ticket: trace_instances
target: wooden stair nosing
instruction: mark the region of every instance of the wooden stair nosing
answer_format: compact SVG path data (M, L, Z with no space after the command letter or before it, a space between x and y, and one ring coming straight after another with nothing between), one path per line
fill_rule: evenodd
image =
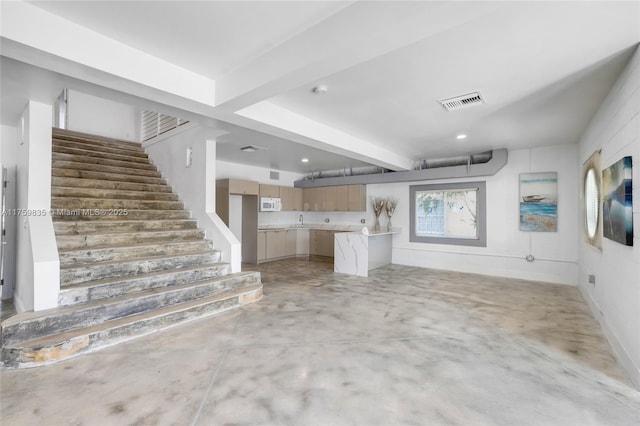
M99 158L116 160L134 163L148 164L152 164L148 156L149 155L131 155L127 153L120 154L115 152L99 151L95 150L90 147L76 147L66 146L62 144L52 143L52 153L70 155L83 156L91 158Z
M148 312L137 316L114 320L91 328L79 329L64 336L62 334L32 341L20 342L21 346L3 347L3 360L6 367L24 367L32 365L40 365L70 358L80 354L101 349L125 341L140 337L175 326L208 317L261 299L262 295L262 284L232 292L224 293L207 298L200 299L196 301ZM20 348L33 347L37 349L53 345L61 348L75 346L77 350L67 351L62 350L59 357L49 356L44 356L39 360L13 359L18 357L9 357L14 353L19 352ZM135 334L112 333L108 331L128 326L139 332ZM79 346L73 345L73 340L83 340ZM156 314L145 321L151 312ZM142 325L135 324L141 322L146 323ZM195 315L189 315L193 310ZM99 342L104 344L91 344ZM198 311L200 307L204 308Z
M62 161L63 162L67 162L82 163L93 166L106 166L144 170L157 171L157 167L149 162L144 163L118 160L114 159L102 158L79 154L70 154L54 152L52 154L52 162Z
M78 212L82 209L60 208L52 208L52 219L54 223L59 221L63 222L67 221L98 222L108 223L120 221L124 218L129 221L136 220L136 221L157 220L170 220L174 219L183 220L187 220L192 219L188 210L180 209L165 210L155 209L133 209L129 208L126 215L95 215Z
M64 129L54 129L52 132L52 138L72 140L78 140L84 142L89 142L107 144L120 145L134 149L142 149L142 145L140 142L109 137L75 131Z
M145 170L130 168L105 165L95 164L91 164L83 162L56 160L52 160L52 169L63 169L96 172L116 174L124 176L139 176L155 178L161 178L161 173L156 170Z
M56 233L56 240L59 252L84 249L91 250L119 246L123 246L127 236L130 240L129 244L160 244L172 242L180 242L204 240L205 232L201 229L196 228L194 229L160 230L138 231L116 233L112 232L92 233L87 233L72 235L64 235ZM67 245L71 245L71 247L63 247Z
M184 204L180 201L175 201L127 199L103 198L69 197L51 196L51 209L85 210L106 209L106 210L113 209L149 210L184 210ZM126 217L125 212L114 212L114 214L121 214Z
M232 268L228 263L222 262L197 264L187 268L170 269L125 277L117 277L60 287L59 306L66 306L81 303L86 303L101 299L118 296L136 291L142 291L154 288L160 288L190 282L201 281L218 277L227 276Z
M107 180L117 182L146 183L145 184L167 185L167 181L163 178L159 177L155 177L134 175L129 175L122 173L117 173L97 171L52 167L52 176L58 177L71 178L101 180Z
M134 276L162 270L187 268L198 264L215 262L220 256L219 252L213 249L204 252L184 253L173 256L150 256L143 258L118 262L108 262L90 263L70 265L60 265L60 288L76 284L85 283L110 278Z
M142 191L119 189L85 188L71 187L52 185L52 197L88 198L106 198L111 199L134 200L173 201L179 201L178 195L172 192L164 192ZM160 199L147 198L155 196L162 198ZM92 191L96 193L95 196L91 196Z
M122 155L147 160L149 159L148 154L144 151L125 149L116 146L94 145L86 144L82 142L72 141L74 140L57 139L54 137L52 141L52 147L67 148L79 150L88 150L94 152L100 152L110 154Z
M14 316L2 322L2 329L3 345L21 341L20 334L28 334L30 341L44 336L49 333L64 332L80 328L89 327L116 319L129 317L135 315L212 296L233 289L234 285L246 286L248 282L259 283L259 272L245 272L232 275L221 276L196 282L191 282L179 285L154 288L132 294L125 294L120 296L73 305L59 307L37 312L30 312ZM185 296L187 300L176 300ZM39 337L33 338L36 333ZM223 285L228 284L231 288Z
M92 263L97 264L107 262L126 261L153 256L167 256L172 254L176 254L199 252L204 252L211 250L208 242L203 239L188 241L174 241L166 243L153 243L114 245L101 248L85 248L66 250L59 250L60 267L72 264L83 264Z
M116 190L121 190L141 192L173 193L172 188L166 184L156 184L132 182L95 179L91 179L75 177L68 177L52 176L52 187L61 187L74 188L93 189Z
M174 220L134 220L112 221L108 222L100 221L93 222L85 221L54 221L54 230L57 236L73 236L88 235L117 234L133 232L154 232L158 230L174 231L177 230L193 230L198 229L196 219L176 219ZM144 224L149 222L164 222L162 223L153 223L148 226ZM134 229L125 229L129 226L134 226ZM90 230L92 227L97 229Z

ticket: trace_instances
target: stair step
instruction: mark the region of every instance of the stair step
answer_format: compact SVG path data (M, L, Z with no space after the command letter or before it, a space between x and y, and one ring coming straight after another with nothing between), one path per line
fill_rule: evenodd
M141 143L137 142L101 136L80 132L54 128L52 131L52 138L57 139L61 139L79 142L89 145L104 146L115 146L132 150L143 151Z
M95 281L62 288L59 295L59 305L65 306L74 304L92 302L97 300L110 298L147 290L211 279L222 276L226 276L231 269L228 263L212 263L210 264L203 264L187 268L163 271L123 278L115 278Z
M157 168L153 164L118 160L93 157L83 154L75 155L77 154L69 154L52 152L52 162L73 162L91 165L111 166L115 167L135 169L144 170L157 171Z
M123 167L119 167L106 165L90 164L83 162L52 160L52 168L58 168L74 170L78 170L98 172L118 174L122 176L140 176L157 178L161 178L161 174L156 170L145 170Z
M171 193L172 191L171 187L167 185L162 185L139 183L124 182L104 180L60 177L53 176L52 179L52 186L56 187L79 188L94 189L119 190L130 191L141 191L156 192Z
M168 306L191 301L199 298L211 296L225 291L234 290L240 287L257 283L260 276L258 272L246 272L161 288L147 290L139 293L131 294L80 304L55 308L43 311L20 314L2 323L3 344L12 344L20 341L38 339L53 333L58 333L80 328L93 326L111 320L138 314Z
M83 249L94 249L112 246L117 246L168 242L203 241L205 234L203 230L197 229L189 229L185 230L151 231L119 233L111 233L76 235L56 235L58 250L63 251Z
M132 158L136 158L148 161L148 155L143 151L126 149L122 149L116 146L106 146L88 145L81 142L77 142L69 140L57 139L53 138L52 143L53 147L58 148L67 148L85 151L86 150L93 152L98 152L108 154L112 154L124 156Z
M132 183L138 183L160 185L167 185L166 180L158 177L140 176L136 176L119 173L102 172L97 171L59 168L52 168L52 176L56 177L77 178L99 180L114 181Z
M218 313L260 300L262 296L262 284L256 284L183 303L169 306L124 318L117 319L89 327L48 336L30 341L3 346L2 355L5 366L12 367L39 365L54 362L130 339Z
M126 213L118 211L111 212L95 211L91 209L87 211L80 209L52 208L52 217L53 221L107 221L105 222L128 220L128 221L141 220L169 220L174 219L179 220L190 219L190 212L185 210L151 210L127 209Z
M197 229L197 221L190 219L184 220L151 220L147 221L139 220L113 221L54 221L54 229L58 239L65 236L92 234L107 234L114 235L117 233L132 233L143 232L166 231L191 230Z
M178 201L178 195L174 193L168 192L133 191L117 189L115 190L109 189L87 188L68 187L52 186L51 195L55 197L93 198L106 199L122 199L143 200L166 201Z
M62 287L93 281L119 277L127 277L165 270L187 268L203 264L216 263L220 258L220 253L214 250L210 250L205 252L185 253L180 255L166 256L153 256L125 261L91 263L87 264L60 265L60 282Z
M140 244L135 245L113 246L102 248L85 248L70 250L59 250L60 266L83 264L98 262L106 262L127 261L154 256L163 256L178 255L187 253L204 252L211 250L208 241L201 239L194 241L185 241L162 243Z
M130 155L128 152L124 154L120 154L116 152L102 151L91 149L91 146L67 146L54 142L52 143L52 153L66 154L94 158L124 161L125 162L147 164L151 164L147 155Z
M105 199L85 198L51 197L51 209L82 209L113 210L120 209L124 210L128 209L137 210L180 210L184 208L183 202L177 201L136 200L122 199ZM126 212L117 212L113 214L120 214L126 217ZM108 214L113 212L105 212Z

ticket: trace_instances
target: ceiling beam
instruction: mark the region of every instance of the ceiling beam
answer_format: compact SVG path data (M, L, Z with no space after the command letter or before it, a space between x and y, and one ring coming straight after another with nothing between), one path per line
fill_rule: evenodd
M354 2L304 32L299 34L252 61L230 73L216 79L216 106L227 111L236 111L307 84L313 84L323 77L336 73L475 19L504 6L498 2Z

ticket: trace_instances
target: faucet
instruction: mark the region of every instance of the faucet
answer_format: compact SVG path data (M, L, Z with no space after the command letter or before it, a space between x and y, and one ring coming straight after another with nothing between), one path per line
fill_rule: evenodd
M304 215L300 214L298 219L300 227L303 227L304 226L303 221L303 216Z

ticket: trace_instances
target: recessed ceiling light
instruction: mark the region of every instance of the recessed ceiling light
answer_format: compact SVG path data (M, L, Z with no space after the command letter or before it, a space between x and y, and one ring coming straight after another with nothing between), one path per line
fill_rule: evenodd
M465 134L458 134L456 137L456 139L461 140L466 138L468 136Z
M309 161L309 159L307 158L303 158L300 160L304 163L308 163Z

